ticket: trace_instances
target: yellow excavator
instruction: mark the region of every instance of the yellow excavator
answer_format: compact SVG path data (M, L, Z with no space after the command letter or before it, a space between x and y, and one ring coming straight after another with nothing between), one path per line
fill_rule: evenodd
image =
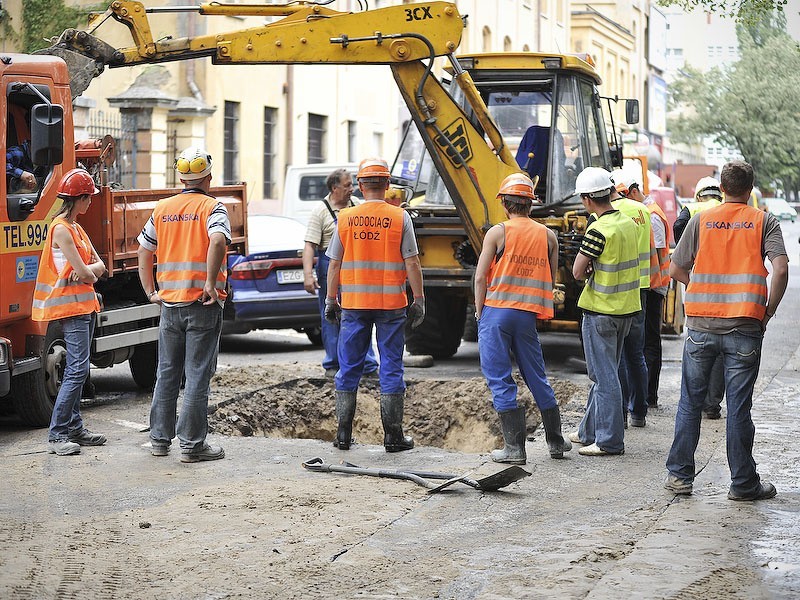
M572 263L586 227L586 216L574 191L575 177L586 166L619 167L623 158L611 118L612 143L607 135L602 106L618 99L599 96L600 78L588 56L534 53L456 54L466 21L452 2L406 4L350 13L326 9L327 1L263 5L213 2L196 6L150 7L133 0L114 0L104 14L91 15L88 31L68 29L44 52L62 57L69 67L73 97L79 95L103 69L206 57L216 65L271 64L381 64L389 67L434 169L423 200L412 207L425 278L427 314L424 324L407 337L409 352L448 358L460 345L471 294L472 276L485 231L505 218L500 203L494 200L500 183L508 174L525 169L536 182L536 191L542 203L532 216L557 232L561 246L557 285L564 293L564 301L557 305L556 318L547 324L550 329L578 331L579 315L577 302L582 286L571 278ZM154 39L149 15L189 10L202 15L284 17L258 27L194 37ZM98 26L110 18L126 26L133 41L130 47L115 47L93 35ZM408 161L401 157L395 164L397 182L408 186ZM626 122L638 122L638 101L626 100ZM447 76L440 78L434 75L434 61L444 56Z

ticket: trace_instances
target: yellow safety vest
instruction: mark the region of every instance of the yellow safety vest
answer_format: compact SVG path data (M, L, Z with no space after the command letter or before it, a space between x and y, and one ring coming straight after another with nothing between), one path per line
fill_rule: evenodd
M637 243L639 260L639 266L640 288L649 289L650 285L650 270L651 250L655 249L651 242L652 233L651 228L650 214L647 208L641 203L628 198L620 198L611 203L613 207L631 219L636 226Z

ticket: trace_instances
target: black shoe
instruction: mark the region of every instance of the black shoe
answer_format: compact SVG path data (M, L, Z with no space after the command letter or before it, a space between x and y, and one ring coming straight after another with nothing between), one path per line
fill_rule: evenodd
M774 498L777 494L777 489L770 483L764 483L762 482L754 493L746 495L738 495L731 491L728 494L728 499L736 501L751 501Z
M707 411L709 412L704 411L704 414L707 419L712 420L717 420L721 419L721 411Z
M630 426L640 428L646 426L646 417L638 417L631 415L630 418Z

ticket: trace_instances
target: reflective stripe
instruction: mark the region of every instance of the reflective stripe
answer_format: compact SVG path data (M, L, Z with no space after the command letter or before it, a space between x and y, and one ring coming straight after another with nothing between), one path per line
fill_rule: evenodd
M639 266L639 259L633 259L631 260L625 261L615 264L600 263L599 261L595 261L593 267L594 271L613 272L618 272L634 268Z
M629 291L640 288L638 278L636 281L609 286L598 284L592 277L588 283L589 287L598 292L607 294L611 294Z
M396 263L376 261L350 261L342 263L341 270L354 270L358 269L369 270L394 271L405 271L405 263Z
M405 286L403 285L398 286L390 285L374 285L352 284L342 284L341 287L342 293L382 294L383 295L405 293Z
M639 261L649 261L650 255L651 255L649 249L648 252L644 253L639 253Z
M204 288L206 280L204 279L200 280L195 279L191 280L177 280L159 281L158 285L160 290L179 290L197 288L201 290ZM215 289L224 289L224 282L216 281Z
M530 303L531 299L531 295L527 295L510 292L499 292L495 291L487 293L486 298L491 300L506 301L521 302ZM553 308L553 302L552 298L545 294L533 294L541 305L547 308Z
M690 280L695 283L709 283L728 284L732 285L739 284L745 284L766 285L766 278L759 275L751 274L721 274L699 273L693 273Z
M649 264L648 267L639 269L639 273L640 277L648 277L649 280L650 271Z
M96 294L93 292L90 293L62 296L51 298L44 300L38 300L34 299L32 306L41 309L54 307L72 303L89 301L95 299L96 299Z
M185 271L196 271L207 272L207 262L171 262L169 263L157 263L157 272L161 273ZM220 272L225 272L225 267L224 264L220 267Z
M759 294L746 292L730 293L709 293L687 292L685 297L687 302L724 304L751 303L763 305L766 299L766 294Z
M500 284L504 284L539 290L547 290L552 288L552 283L548 282L520 277L506 276L500 276L492 279L489 286L493 287Z

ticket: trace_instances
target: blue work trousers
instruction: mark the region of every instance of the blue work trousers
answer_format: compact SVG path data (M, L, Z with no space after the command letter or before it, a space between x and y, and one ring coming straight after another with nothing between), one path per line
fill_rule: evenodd
M714 363L721 353L723 361L727 406L726 437L727 455L732 481L730 490L737 495L748 496L759 490L760 480L752 454L755 430L751 415L753 392L759 369L763 336L758 333L747 333L736 330L727 334L716 334L688 329L682 360L681 393L676 415L674 439L666 464L667 468L672 475L684 481L693 482L696 473L694 455L700 438L701 416Z
M357 391L361 376L365 369L365 363L371 342L373 327L375 327L379 354L381 361L379 376L381 393L386 394L402 393L405 391L404 370L402 359L405 339L406 308L394 310L342 310L338 350L339 370L335 377L335 389L341 391Z
M633 317L622 317L589 313L583 314L582 327L582 336L587 366L587 371L591 384L585 414L579 426L578 433L582 442L588 444L596 443L601 449L611 453L620 453L624 451L624 414L621 400L622 392L618 372L624 341L630 330Z
M512 351L524 381L530 390L540 411L549 409L557 406L553 390L547 379L542 351L536 327L536 313L515 309L484 306L478 325L478 340L481 369L492 394L492 401L496 411L501 412L518 408L517 399L518 387L512 376Z
M167 307L162 305L159 332L159 361L150 414L150 437L153 443L162 446L169 446L176 433L176 415L177 401L184 372L186 380L181 409L177 422L177 433L181 449L188 452L201 450L206 439L208 426L207 416L210 380L216 369L220 335L222 324L222 308L216 303L208 306L196 302L187 306Z
M83 428L83 423L80 411L80 403L83 386L90 372L90 351L92 334L95 320L94 314L89 314L66 318L60 320L66 347L66 363L61 384L55 401L48 434L48 441L66 441L70 432L80 432Z
M631 317L631 325L629 333L625 336L619 370L619 377L622 390L623 416L630 412L634 417L644 419L647 413L648 373L644 355L645 339L645 327L647 295L647 290L640 290L642 309Z
M321 366L326 370L339 368L338 353L339 325L328 321L324 318L325 300L327 293L327 273L330 259L325 254L324 250L318 250L317 255L317 264L316 268L317 280L319 286L318 297L321 325L321 334L325 355ZM370 342L366 358L364 372L369 373L375 371L378 367L375 353Z

